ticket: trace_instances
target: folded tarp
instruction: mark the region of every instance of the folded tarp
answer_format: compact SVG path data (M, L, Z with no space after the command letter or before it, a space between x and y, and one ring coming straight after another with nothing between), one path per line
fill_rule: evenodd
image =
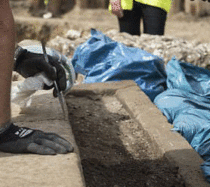
M165 70L164 63L162 59L145 51L138 48L128 47L118 42L112 40L101 32L91 29L91 37L84 43L79 46L76 50L73 57L72 62L76 72L85 75L85 83L103 82L110 81L133 80L137 83L140 87L150 98L153 101L156 96L160 93L164 91L166 87L166 75Z
M206 69L195 66L191 64L185 63L180 62L174 58L170 61L169 61L166 67L167 79L167 90L157 96L154 101L156 105L162 112L166 116L168 120L174 127L173 129L181 134L199 154L203 158L205 162L201 166L201 167L206 178L210 183L210 72Z

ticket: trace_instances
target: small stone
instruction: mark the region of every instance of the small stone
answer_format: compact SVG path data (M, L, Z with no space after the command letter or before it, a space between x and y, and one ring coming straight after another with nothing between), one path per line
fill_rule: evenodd
M82 33L82 32L75 30L70 30L66 33L65 37L71 40L75 40L81 37Z

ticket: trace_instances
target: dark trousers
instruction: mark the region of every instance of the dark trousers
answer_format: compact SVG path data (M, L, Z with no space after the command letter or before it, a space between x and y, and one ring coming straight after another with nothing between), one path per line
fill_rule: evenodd
M132 35L139 35L141 34L140 27L140 20L143 19L144 33L155 35L164 35L165 24L167 16L167 12L164 10L160 8L155 7L139 3L140 2L134 2L134 5L133 10L125 10L123 11L124 15L124 17L120 18L118 18L120 30L120 32L124 32L128 33Z

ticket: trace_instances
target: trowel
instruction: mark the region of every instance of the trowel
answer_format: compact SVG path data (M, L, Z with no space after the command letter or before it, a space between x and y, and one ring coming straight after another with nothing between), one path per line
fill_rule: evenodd
M59 91L58 86L56 81L53 81L55 88L55 89L57 93L58 98L63 112L65 120L69 119L68 118L68 111L65 101L64 96L62 92L63 91ZM41 41L43 52L44 58L47 63L49 63L49 58L48 58L45 46L45 42L46 41L42 40ZM55 72L56 70L54 66Z

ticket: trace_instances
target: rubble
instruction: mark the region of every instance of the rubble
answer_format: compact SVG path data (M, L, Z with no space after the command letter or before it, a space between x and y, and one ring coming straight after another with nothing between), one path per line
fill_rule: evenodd
M74 40L80 38L82 34L82 32L74 30L70 30L66 33L65 37L71 40Z
M51 40L47 43L49 47L51 47L55 49L56 50L57 50L68 57L74 56L73 55L75 50L80 44L84 43L87 39L88 38L82 38L78 37L77 39L69 39L65 37L63 37L57 36L57 37Z
M108 30L105 34L114 40L122 43L127 46L140 48L164 59L166 64L174 55L178 59L184 62L188 62L201 67L208 68L210 67L210 43L199 43L195 41L188 41L183 39L170 36L162 36L143 34L139 37L140 36L133 36L129 34L125 33L120 33L116 30ZM82 35L82 32L74 30L70 30L63 38L58 36L52 40L50 40L48 44L52 47L58 50L67 56L72 56L75 50L80 44L85 42L91 35Z

